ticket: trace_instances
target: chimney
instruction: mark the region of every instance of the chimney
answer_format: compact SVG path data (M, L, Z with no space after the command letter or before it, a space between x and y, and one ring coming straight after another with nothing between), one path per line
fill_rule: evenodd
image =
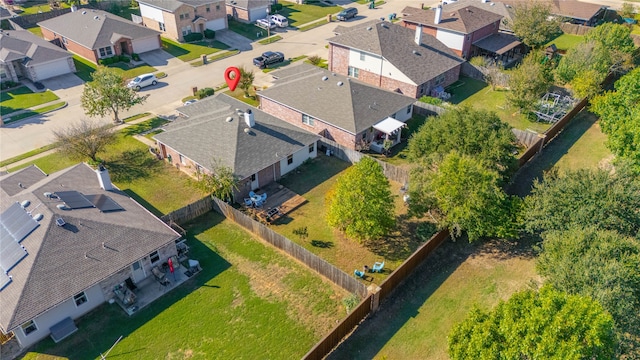
M442 6L440 5L438 5L435 10L435 13L434 24L439 24L441 20Z
M244 114L245 122L249 128L253 128L255 124L254 115L251 109L248 109Z
M422 26L417 24L416 29L414 40L417 45L420 46L421 42L422 32Z
M105 165L100 164L98 169L96 171L97 176L99 181L100 187L106 191L112 190L113 188L108 171L104 166Z

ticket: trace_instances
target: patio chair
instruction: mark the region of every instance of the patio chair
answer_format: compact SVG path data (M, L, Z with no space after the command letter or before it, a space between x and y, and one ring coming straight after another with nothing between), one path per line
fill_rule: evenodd
M250 191L249 194L250 198L251 197L257 196L256 195L254 191Z
M166 279L166 274L160 270L157 266L154 266L152 269L152 273L157 281L162 285L167 285L169 282L167 278Z
M362 271L356 269L355 271L354 269L354 275L357 279L358 278L364 279L365 275L366 274Z
M375 262L372 268L372 272L376 272L381 273L384 268L385 263L384 261L382 262Z
M244 198L244 202L245 206L249 207L253 206L253 202L251 198Z
M260 195L261 199L262 202L266 202L267 199L267 195L268 194L264 193Z
M255 206L258 208L261 208L263 205L263 201L261 200L259 200L255 202Z

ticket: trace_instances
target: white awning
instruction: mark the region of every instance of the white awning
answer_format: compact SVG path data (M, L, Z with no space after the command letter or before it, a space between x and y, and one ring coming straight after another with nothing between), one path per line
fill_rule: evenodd
M393 118L389 117L379 122L373 126L375 129L387 134L392 134L397 130L405 126L406 126L406 124Z

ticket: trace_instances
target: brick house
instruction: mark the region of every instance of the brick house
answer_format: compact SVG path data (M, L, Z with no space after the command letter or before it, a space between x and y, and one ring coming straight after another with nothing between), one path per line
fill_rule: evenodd
M415 30L416 28L421 27L424 33L433 36L452 50L459 56L467 60L472 57L472 48L474 43L485 38L498 33L502 17L504 16L473 6L468 6L452 11L448 10L439 5L437 8L423 10L418 8L409 7L403 8L402 26Z
M603 18L608 7L604 5L574 0L540 0L535 2L538 3L548 5L551 14L560 17L567 22L588 26L595 26L599 20ZM512 8L522 4L527 4L529 0L504 0L503 3L508 7Z
M199 101L177 109L178 113L187 118L168 125L163 132L154 136L160 153L168 162L188 174L195 177L203 173L211 173L217 164L229 167L238 180L238 188L234 193L234 199L241 199L247 196L250 191L267 185L277 180L303 163L307 159L316 157L318 136L298 128L255 108L246 109L248 105L222 94Z
M257 21L255 20L266 18L268 14L268 10L273 1L271 0L226 0L226 10L228 15L241 22L251 23Z
M142 0L138 2L140 6L140 11L143 23L147 27L161 32L163 36L179 41L184 41L184 35L192 33L203 33L205 29L216 30L226 29L228 27L227 20L227 14L224 0Z
M124 54L141 53L161 48L160 34L156 31L144 27L118 16L99 10L77 10L39 23L44 39L51 41L56 40L61 47L71 52L79 55L97 64L100 59Z
M359 149L376 147L385 139L392 140L394 145L400 141L400 129L405 121L411 118L415 99L395 92L391 92L312 65L302 64L290 68L272 72L277 79L274 86L257 93L260 100L260 109L291 124L334 141L348 148ZM384 121L398 125L390 130L380 126Z
M2 229L0 263L0 305L0 330L5 334L13 332L21 348L29 347L49 335L57 342L78 330L73 321L116 296L114 286L129 281L138 285L151 276L153 268L177 254L176 242L182 237L125 193L112 186L106 169L94 170L82 163L48 175L34 165L0 177L0 225Z
M377 20L347 29L339 27L335 30L339 35L329 39L329 71L355 78L366 83L415 98L430 94L431 90L439 86L445 87L458 80L461 64L465 61L460 58L444 44L431 35L390 23Z

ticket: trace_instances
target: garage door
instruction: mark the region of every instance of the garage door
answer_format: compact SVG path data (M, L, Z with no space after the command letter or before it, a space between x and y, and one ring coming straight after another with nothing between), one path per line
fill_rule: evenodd
M225 18L221 18L221 19L212 20L207 22L206 24L206 28L209 29L214 30L218 30L225 29L226 25L225 20Z
M39 81L64 74L71 73L72 71L69 66L67 59L60 59L55 61L43 64L40 64L33 67L35 71L36 75L36 79L33 81Z
M133 47L133 51L138 54L158 49L160 48L159 40L157 36L153 36L155 37L150 37L141 39L137 39L132 42Z

